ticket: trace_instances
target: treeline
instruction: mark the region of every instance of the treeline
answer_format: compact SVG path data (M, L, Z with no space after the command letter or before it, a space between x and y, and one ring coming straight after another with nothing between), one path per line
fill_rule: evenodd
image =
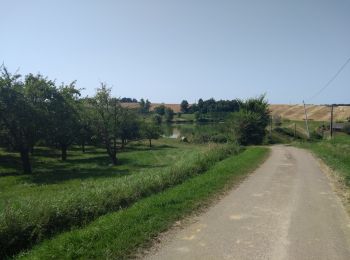
M204 114L208 113L229 112L234 112L238 111L240 107L241 101L237 99L231 100L219 100L217 101L213 98L207 100L199 99L197 103L190 105L187 100L183 100L180 105L182 114L183 113L196 113L196 112Z
M35 146L39 145L61 149L61 160L66 160L68 148L74 144L81 145L83 152L85 151L85 145L104 146L113 166L118 163L117 153L130 141L134 140L147 139L152 147L152 139L156 139L161 135L160 125L162 121L171 122L175 114L173 110L162 105L156 107L151 115L145 116L150 113L151 101L140 99L138 109L130 109L121 106L121 99L116 98L111 95L111 90L106 84L102 83L93 97L81 97L81 89L77 88L75 80L69 84L58 85L53 81L39 74L29 74L24 77L18 74L12 74L4 67L0 67L0 146L19 153L24 173L32 173L31 159ZM230 136L224 140L236 140L243 145L261 143L265 135L265 129L269 121L268 104L264 96L243 101L237 100L221 100L217 101L213 99L205 100L200 99L197 103L190 106L185 99L181 104L181 112L186 113L195 113L196 121L205 121L204 115L210 114L212 118L221 119L220 113L225 113L225 120L229 126L226 135ZM130 99L133 103L136 100Z
M138 100L134 98L130 98L124 97L120 99L120 102L125 103L138 103Z
M111 96L111 89L102 83L93 97L81 97L81 89L77 88L75 81L69 84L58 85L53 81L41 75L28 74L24 78L18 74L10 74L6 68L2 66L0 76L0 145L10 150L19 152L22 163L24 173L32 173L31 162L30 158L36 146L41 145L61 149L61 160L67 160L67 151L72 144L79 144L85 151L85 145L90 144L98 146L104 146L112 164L118 164L117 152L125 146L130 140L143 139L148 139L151 147L151 140L160 137L160 128L156 120L148 122L139 116L139 112L124 108L120 104L121 100ZM150 102L141 100L140 105L140 111L144 113L148 111Z

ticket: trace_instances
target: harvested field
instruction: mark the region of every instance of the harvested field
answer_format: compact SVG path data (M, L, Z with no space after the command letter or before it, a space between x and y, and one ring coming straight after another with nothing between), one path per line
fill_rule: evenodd
M283 118L293 120L304 120L304 112L303 105L298 104L296 105L285 105L274 104L270 105L271 115L279 115ZM321 105L307 105L308 118L312 120L319 121L325 121L329 120L330 116L330 107L325 106ZM340 106L334 108L334 116L335 120L346 120L350 115L350 106ZM180 104L163 104L167 107L171 108L175 113L180 112ZM135 108L139 108L139 103L122 103L123 107ZM161 103L151 103L151 111L157 106L161 105Z
M283 118L293 120L304 120L304 112L303 105L270 105L270 108L272 115L279 115ZM307 110L308 118L312 120L319 121L325 121L329 120L330 116L330 107L319 105L307 105ZM334 108L334 116L335 120L346 120L350 115L350 106L340 106Z

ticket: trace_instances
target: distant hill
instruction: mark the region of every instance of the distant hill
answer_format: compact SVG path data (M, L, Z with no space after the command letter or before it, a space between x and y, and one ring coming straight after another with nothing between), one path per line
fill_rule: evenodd
M285 105L273 104L270 105L271 115L279 115L283 118L293 120L304 120L304 112L303 105ZM330 107L319 105L307 105L307 110L308 118L315 121L328 121L330 118ZM350 106L340 106L334 108L334 120L346 120L350 115ZM180 112L180 104L163 104L167 107L171 108L175 113ZM122 106L132 108L138 108L140 104L136 103L122 103ZM162 105L159 103L151 103L151 111L157 106Z
M303 105L270 105L271 115L279 115L283 118L294 120L304 120L304 110ZM318 105L307 105L307 114L309 119L316 121L326 121L330 120L330 114L331 108L326 106ZM334 108L334 120L346 120L350 115L350 106L340 106Z

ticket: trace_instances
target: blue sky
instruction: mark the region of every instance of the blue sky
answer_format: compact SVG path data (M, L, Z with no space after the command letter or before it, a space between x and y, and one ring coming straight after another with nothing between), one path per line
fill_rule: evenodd
M270 103L301 103L304 98L309 103L350 103L350 63L332 84L314 99L309 100L334 74L350 55L350 0L296 0L292 1L276 0L236 0L227 1L221 0L173 0L77 1L53 0L49 1L13 0L9 1L0 0L2 12L0 18L1 30L0 59L12 72L18 68L21 74L40 72L59 83L77 80L78 87L85 88L83 94L92 96L102 80L113 87L113 95L121 97L149 98L153 102L179 103L183 99L193 102L201 98L229 99L250 97L265 93Z

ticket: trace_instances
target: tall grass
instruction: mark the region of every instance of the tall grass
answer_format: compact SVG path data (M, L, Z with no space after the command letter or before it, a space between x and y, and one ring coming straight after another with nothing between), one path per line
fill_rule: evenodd
M10 256L38 242L59 232L75 227L82 226L102 215L128 206L139 199L164 190L170 187L178 184L189 178L202 173L207 170L217 162L239 151L239 147L235 145L211 145L210 149L199 154L193 154L185 160L175 163L174 166L165 169L145 171L141 174L126 176L114 179L108 179L98 185L92 180L83 182L80 188L80 194L69 192L63 189L57 192L51 197L37 197L33 195L28 196L12 201L4 207L3 211L0 212L0 257Z
M343 134L338 132L333 139L329 140L324 140L316 142L311 142L299 144L300 147L306 148L311 150L324 161L328 165L336 171L344 181L344 183L350 188L350 135Z
M138 247L148 246L154 237L161 232L169 228L173 223L201 207L208 204L215 195L230 188L260 164L268 153L268 148L262 147L250 147L236 156L231 156L221 161L204 173L189 179L181 184L159 193L140 200L129 208L103 216L85 227L61 234L36 246L33 250L19 255L27 259L124 259L132 257Z

